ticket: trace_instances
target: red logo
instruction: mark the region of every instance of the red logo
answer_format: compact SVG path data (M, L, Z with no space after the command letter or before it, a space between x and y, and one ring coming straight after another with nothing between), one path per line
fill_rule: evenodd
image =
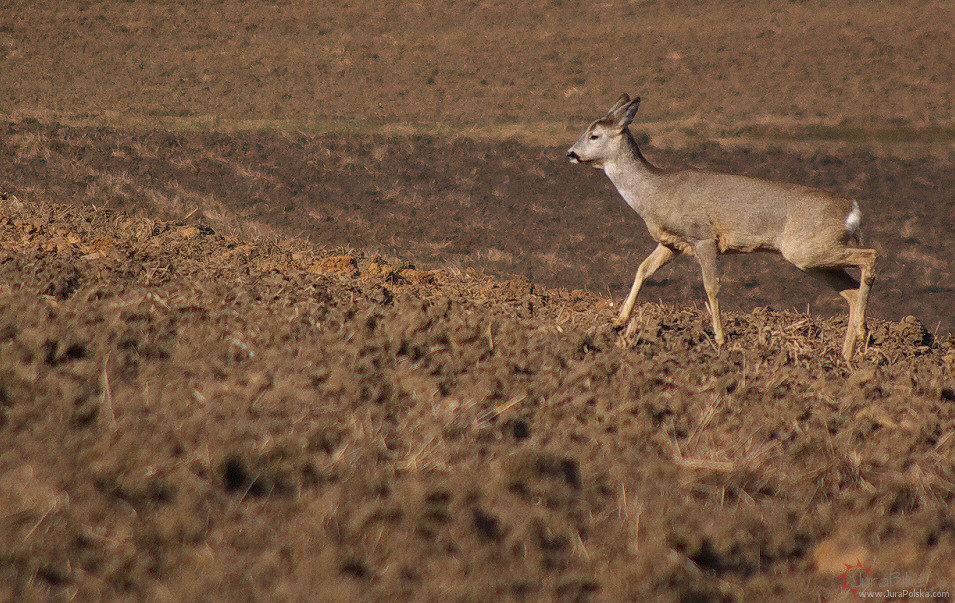
M854 596L857 596L857 590L865 584L865 579L852 579L851 575L861 570L867 575L871 573L872 566L866 567L862 565L861 560L857 560L856 565L843 564L847 570L838 576L843 579L842 590L850 590Z

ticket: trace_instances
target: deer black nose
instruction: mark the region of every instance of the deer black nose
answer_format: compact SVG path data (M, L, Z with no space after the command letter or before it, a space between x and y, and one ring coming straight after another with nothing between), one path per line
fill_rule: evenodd
M580 159L576 152L575 152L571 150L567 152L567 157L574 161L579 161Z

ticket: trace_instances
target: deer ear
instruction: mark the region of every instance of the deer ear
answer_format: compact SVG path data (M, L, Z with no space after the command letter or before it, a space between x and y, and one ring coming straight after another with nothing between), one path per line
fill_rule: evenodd
M623 93L618 99L615 103L608 111L607 115L612 116L623 106L630 102L630 97L627 93Z
M608 116L613 122L615 127L622 130L631 124L635 117L640 103L640 96L630 101L628 96L628 101L618 107Z
M626 124L629 125L633 121L638 110L639 105L641 101L641 97L636 97L627 105L626 110Z

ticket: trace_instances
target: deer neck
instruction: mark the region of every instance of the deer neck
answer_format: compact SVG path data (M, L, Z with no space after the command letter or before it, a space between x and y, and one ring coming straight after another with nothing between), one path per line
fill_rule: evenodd
M660 185L662 170L654 166L644 157L639 148L629 129L625 129L623 133L624 139L617 154L611 160L604 162L604 171L627 203L638 213L651 202Z

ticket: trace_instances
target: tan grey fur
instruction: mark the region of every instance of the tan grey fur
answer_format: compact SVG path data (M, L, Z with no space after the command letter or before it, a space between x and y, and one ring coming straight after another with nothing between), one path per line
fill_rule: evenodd
M604 117L593 122L567 153L571 161L603 169L626 202L643 218L658 247L639 266L630 293L622 305L614 326L628 325L627 337L634 331L631 315L642 285L661 266L682 253L694 254L700 263L717 345L725 343L719 306L720 274L718 260L719 254L764 251L778 253L801 270L819 278L834 288L849 304L849 324L843 347L843 356L851 361L858 341L866 337L865 315L869 293L875 275L876 251L849 246L851 242L859 243L861 214L857 201L806 186L692 169L663 170L652 165L644 157L629 129L641 100L623 94ZM860 268L859 280L846 273L846 268Z

